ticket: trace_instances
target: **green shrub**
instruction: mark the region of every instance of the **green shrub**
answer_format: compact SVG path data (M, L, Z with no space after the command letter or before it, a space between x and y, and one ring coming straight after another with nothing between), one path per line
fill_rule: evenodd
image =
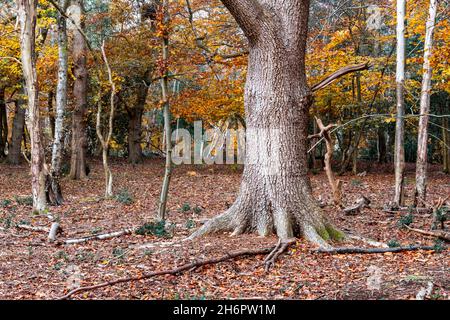
M14 196L15 200L18 205L31 206L33 205L33 200L32 196L24 196L26 197Z
M139 227L134 232L138 235L153 235L159 237L168 237L169 235L168 231L166 229L166 222L163 220L155 222L149 222Z
M184 203L181 208L182 213L183 212L187 212L191 210L191 207L189 203Z
M413 214L409 213L408 215L404 216L402 216L398 222L398 226L401 228L405 226L408 226L412 224L413 222Z
M196 205L193 210L195 214L200 214L202 210L202 208L197 205Z
M389 248L394 248L399 247L402 245L396 240L395 239L388 241L388 243L387 244Z
M4 207L3 208L7 207L12 204L12 201L8 199L4 199L0 201L0 207Z
M133 203L134 201L133 196L129 193L128 189L123 189L119 191L119 192L116 196L116 200L121 203L127 205L129 205Z
M196 224L194 220L190 219L189 218L186 222L186 228L188 229L192 229L196 227Z

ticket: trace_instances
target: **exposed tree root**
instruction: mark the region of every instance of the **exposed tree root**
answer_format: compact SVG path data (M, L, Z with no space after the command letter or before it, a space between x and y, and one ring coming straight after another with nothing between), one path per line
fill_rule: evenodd
M406 247L382 248L367 248L351 247L347 247L328 249L318 249L313 251L320 253L335 254L372 254L392 252L393 253L408 251L426 250L429 251L436 251L436 248L433 246L408 246Z
M347 234L347 237L350 239L358 240L373 246L376 247L384 248L388 248L388 245L385 243L380 242L370 239L366 238L356 235L351 234Z
M349 207L344 209L343 211L346 215L357 214L364 208L368 206L371 202L369 199L363 196L357 200L355 204Z
M281 238L278 243L273 250L269 254L264 261L265 267L265 271L268 272L272 266L274 266L275 263L279 256L285 252L289 247L291 245L295 243L296 243L296 239L292 238L282 242Z
M151 278L157 276L169 274L174 275L197 268L202 266L214 264L244 256L251 256L258 255L267 254L273 251L274 247L269 248L259 249L253 249L237 251L227 254L221 257L198 261L183 265L177 268L160 271L153 272L144 274L139 276L122 278L116 280L105 282L95 285L82 287L75 289L69 292L65 295L57 299L60 300L65 300L71 297L76 294L118 284L122 283L138 281Z
M408 230L425 235L430 236L441 239L446 241L450 241L450 234L443 231L428 231L420 229L413 228L406 225L404 225Z

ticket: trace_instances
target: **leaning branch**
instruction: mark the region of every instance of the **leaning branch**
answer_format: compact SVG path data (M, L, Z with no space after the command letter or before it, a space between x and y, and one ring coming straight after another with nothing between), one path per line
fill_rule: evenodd
M404 225L408 230L424 235L430 236L441 239L446 241L450 241L450 234L443 231L428 231L420 229L413 228L406 225Z
M314 92L322 89L326 87L332 83L336 80L350 73L366 70L370 68L371 66L369 62L368 62L360 64L347 66L342 68L330 75L320 82L312 86L311 90Z
M140 276L121 278L116 280L104 282L96 285L81 287L73 290L69 292L65 295L57 299L59 300L65 300L76 294L83 292L90 291L101 288L111 286L122 283L133 282L151 278L156 276L167 275L176 275L183 272L203 266L215 264L240 257L245 256L250 256L266 254L270 253L275 247L270 248L258 249L243 250L230 253L220 257L204 260L194 262L181 266L177 268L160 271L153 272L144 274Z

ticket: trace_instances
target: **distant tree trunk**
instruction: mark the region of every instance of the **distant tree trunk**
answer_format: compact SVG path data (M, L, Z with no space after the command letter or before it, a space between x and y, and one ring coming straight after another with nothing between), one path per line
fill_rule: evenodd
M6 100L5 89L4 87L0 87L0 158L6 157L5 156L5 150L7 142L8 136L7 112L6 109Z
M142 134L142 118L148 93L149 87L146 83L149 83L149 76L151 73L149 69L145 75L144 79L145 83L142 82L138 84L136 105L134 107L127 109L129 117L128 136L128 159L130 163L135 164L142 162L142 148L141 144Z
M86 149L87 145L86 128L87 93L88 73L86 65L87 59L87 45L83 36L78 30L74 30L73 49L74 73L75 79L73 93L75 101L72 119L71 167L70 178L76 180L86 178L87 174L86 169ZM80 28L84 30L84 24L83 19L81 19ZM76 1L82 9L82 0Z
M432 54L433 37L437 8L437 0L430 0L429 13L426 25L426 32L424 48L423 78L422 83L422 90L420 102L420 115L418 135L418 145L416 167L416 184L414 202L416 206L426 206L427 171L427 159L428 137L428 127L430 107L430 96L431 88L432 68L430 62Z
M221 0L235 18L249 41L249 58L245 96L246 126L247 124L245 166L239 194L233 205L225 212L207 222L191 236L191 239L208 233L222 231L232 231L234 235L255 231L264 237L275 232L283 243L298 235L322 247L330 247L325 240L340 236L323 214L312 194L307 165L307 134L309 110L313 100L311 91L307 86L305 67L305 55L308 30L309 0L286 0L282 1L264 0Z
M386 141L385 128L381 126L377 129L377 136L378 156L378 162L381 163L386 163L387 161L387 145Z
M443 147L442 151L443 161L443 172L449 174L450 172L450 143L449 122L448 117L443 117L442 120L442 125ZM442 114L444 115L446 110L444 109L449 110L450 103L447 99L444 106L442 109Z
M161 77L162 75L161 84L163 105L164 125L165 148L166 154L165 172L160 197L158 209L158 219L163 221L166 217L166 209L169 187L171 178L172 164L171 165L172 157L171 134L171 121L170 106L168 94L168 59L169 51L168 18L168 1L164 0L162 8L163 12L162 34L162 65L165 67L161 71Z
M14 101L15 105L15 115L14 115L12 131L11 136L11 140L8 146L8 153L7 160L9 164L17 165L20 163L21 155L21 151L22 141L24 134L25 119L26 109L23 105L24 103L23 99L20 97Z
M51 89L48 93L48 98L47 102L48 110L48 115L51 133L51 137L54 138L55 134L55 120L53 104L54 93Z
M57 23L58 21L58 79L56 93L56 120L54 120L54 139L52 151L51 172L51 187L55 204L62 204L63 200L60 183L62 155L64 132L64 115L67 104L67 89L68 67L68 45L66 25L66 19L58 11ZM62 10L66 11L68 4L68 0L59 0L59 5Z
M405 161L404 138L404 118L405 114L404 95L405 69L405 24L406 4L406 0L397 0L397 51L396 74L397 105L396 118L395 145L394 156L395 178L395 193L393 202L394 206L399 207L404 206L404 179Z
M37 0L18 0L18 17L20 24L20 39L22 66L23 74L25 78L30 125L31 151L32 194L33 196L33 211L41 213L47 208L45 186L46 177L44 147L42 143L40 116L38 98L38 84L36 70L36 62L35 39Z

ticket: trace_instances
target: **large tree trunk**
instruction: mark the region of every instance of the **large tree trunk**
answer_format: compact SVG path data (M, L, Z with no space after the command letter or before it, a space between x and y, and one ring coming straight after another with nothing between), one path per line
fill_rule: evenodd
M416 167L416 184L414 202L415 206L426 206L427 172L427 163L428 133L428 127L430 107L430 96L431 88L432 68L430 62L432 54L433 35L437 9L437 0L430 0L429 13L426 25L426 34L424 48L423 79L422 80L422 90L420 102L420 114L418 140L418 145Z
M46 179L45 164L44 147L42 141L40 116L38 98L38 85L36 69L35 33L37 14L36 16L37 6L37 0L18 0L18 16L21 28L20 33L20 40L22 67L26 85L26 89L28 100L29 122L29 127L31 142L31 163L32 183L33 211L41 213L45 210L47 205L46 200L45 183Z
M62 146L64 135L64 115L67 103L67 89L68 67L68 44L66 26L66 19L58 11L58 78L56 94L56 118L54 121L54 139L52 151L51 174L51 189L54 196L54 200L55 204L62 204L63 200L60 183L62 156ZM59 5L62 10L66 11L68 4L68 0L59 0Z
M309 8L309 0L291 0L279 1L259 0L222 0L243 30L249 40L250 49L245 98L245 106L247 130L246 143L246 162L241 184L240 192L235 202L226 212L211 220L193 234L191 239L210 232L225 231L233 231L234 235L254 231L265 237L274 232L283 241L298 235L324 247L328 246L325 240L337 235L336 230L329 224L312 195L310 183L307 173L307 133L309 108L313 100L311 92L307 85L305 73L305 51L307 35Z
M6 157L5 156L5 150L8 137L7 111L6 110L6 100L5 89L4 87L0 87L0 158Z
M75 100L72 118L72 141L71 145L72 149L71 156L71 164L70 179L83 179L87 177L86 166L86 150L87 146L86 127L87 92L88 74L86 65L87 55L87 45L83 36L78 30L74 30L73 49L74 73L75 79L73 91L74 98ZM76 1L82 9L82 0ZM84 28L83 18L80 27L83 31Z
M24 106L24 102L20 96L15 101L15 113L14 117L10 143L9 142L8 149L8 153L7 160L9 164L17 165L20 163L21 155L21 151L22 141L24 134L25 118L26 110Z
M397 0L397 55L396 70L397 104L396 121L395 144L394 158L395 176L395 185L394 206L400 207L404 205L404 179L405 161L404 138L404 117L405 113L404 96L405 66L405 24L406 4L406 0Z

